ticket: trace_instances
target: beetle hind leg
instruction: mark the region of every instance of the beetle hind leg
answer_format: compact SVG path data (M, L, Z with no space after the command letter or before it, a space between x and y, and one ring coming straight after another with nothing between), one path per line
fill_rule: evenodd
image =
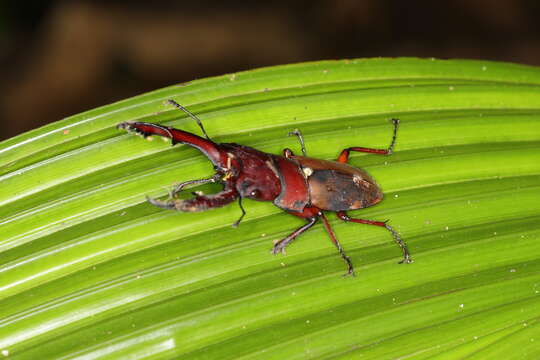
M401 249L403 253L403 259L398 263L406 263L408 264L413 262L406 244L401 238L398 232L396 231L389 225L385 222L369 220L353 218L351 218L347 215L345 211L340 211L336 213L339 218L344 221L378 226L383 227L390 231L394 239L394 240Z
M406 263L408 264L413 262L413 261L408 250L408 248L404 241L401 238L398 232L394 230L391 226L385 223L385 228L391 232L393 237L395 241L402 250L403 252L403 259L398 263Z

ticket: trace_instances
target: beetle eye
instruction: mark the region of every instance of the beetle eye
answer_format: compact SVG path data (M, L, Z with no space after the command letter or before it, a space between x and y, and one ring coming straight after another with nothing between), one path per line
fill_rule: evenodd
M259 193L260 193L259 190L252 190L249 195L253 197L258 197Z

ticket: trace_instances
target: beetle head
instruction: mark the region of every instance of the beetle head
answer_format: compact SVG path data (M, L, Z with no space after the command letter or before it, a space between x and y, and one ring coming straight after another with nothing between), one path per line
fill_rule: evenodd
M261 201L273 201L279 194L281 190L280 180L273 162L272 155L261 152L251 148L234 144L220 144L219 146L224 152L226 157L215 169L218 174L223 174L222 181L227 186L234 187L238 193L240 197Z

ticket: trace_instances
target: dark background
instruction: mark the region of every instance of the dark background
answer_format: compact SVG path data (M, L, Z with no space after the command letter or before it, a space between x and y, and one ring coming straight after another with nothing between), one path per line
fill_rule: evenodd
M514 0L394 1L387 0L225 1L6 1L0 3L0 120L2 127L1 140L22 132L88 109L175 83L263 66L312 60L383 56L387 57L407 56L449 58L467 58L508 61L540 66L540 0Z

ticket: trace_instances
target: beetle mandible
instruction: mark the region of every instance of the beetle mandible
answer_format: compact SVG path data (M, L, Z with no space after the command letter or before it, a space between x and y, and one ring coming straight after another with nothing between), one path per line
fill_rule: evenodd
M241 199L246 198L261 201L272 201L276 206L293 215L304 219L308 222L284 238L274 242L272 254L285 253L285 247L301 234L313 226L320 217L328 234L348 267L347 275L354 275L354 266L337 239L324 212L328 211L335 212L338 218L344 221L379 226L388 230L403 252L403 258L399 263L412 263L407 246L398 233L385 221L376 221L349 217L346 211L365 208L379 203L383 197L382 191L371 177L363 170L346 164L351 151L388 155L392 154L395 145L399 120L392 119L394 127L390 146L386 149L378 149L359 147L351 147L343 149L335 162L307 157L302 134L297 129L288 135L296 135L300 142L303 156L296 155L288 148L284 149L282 156L262 152L253 148L233 143L215 143L208 136L199 118L184 107L173 100L166 101L183 111L197 122L203 133L204 138L188 132L157 124L142 122L125 122L118 124L117 128L134 131L144 136L157 135L172 139L172 145L180 143L194 147L206 155L213 165L216 173L210 178L187 181L179 184L171 191L167 202L146 197L150 203L161 208L190 212L196 212L224 206L238 199L242 215L232 226L237 227L245 214ZM195 197L185 200L174 197L187 186L206 183L220 183L224 189L217 194L205 195L194 193Z

